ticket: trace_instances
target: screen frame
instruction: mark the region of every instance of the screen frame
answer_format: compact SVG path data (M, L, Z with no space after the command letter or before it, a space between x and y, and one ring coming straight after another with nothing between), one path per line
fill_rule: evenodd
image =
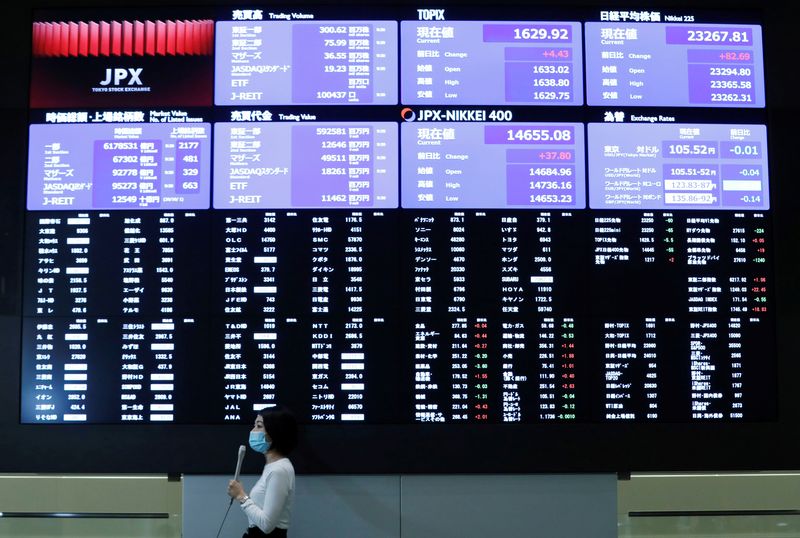
M796 397L800 375L800 352L795 334L798 321L800 257L796 247L796 230L800 230L800 185L786 178L793 178L792 156L800 141L796 122L798 107L791 92L799 76L780 64L783 51L791 50L797 8L752 2L713 2L703 4L703 10L756 10L762 17L773 226L774 286L778 372L778 420L760 423L553 424L421 425L308 425L301 428L301 444L291 458L300 473L505 473L776 470L797 468L800 451L800 406ZM5 112L2 119L6 142L0 150L6 166L0 244L0 355L4 369L0 381L0 458L4 472L228 473L233 470L233 453L246 439L249 425L109 425L20 425L20 375L22 248L26 167L28 112L26 83L29 77L32 8L70 8L70 2L28 3L10 5L6 30L0 41L3 63L14 76L4 77ZM586 2L580 8L589 10L634 8L629 4ZM563 9L562 2L540 2L528 9L546 18L548 9ZM692 2L663 2L657 7L692 13ZM302 2L303 6L335 9L339 2ZM254 473L262 464L250 455L244 469ZM480 5L476 2L437 2L436 7ZM109 0L81 7L119 7ZM136 2L142 8L160 6L157 1ZM395 2L386 6L425 7L418 4ZM197 5L191 2L172 1L175 7ZM523 3L500 2L510 9Z

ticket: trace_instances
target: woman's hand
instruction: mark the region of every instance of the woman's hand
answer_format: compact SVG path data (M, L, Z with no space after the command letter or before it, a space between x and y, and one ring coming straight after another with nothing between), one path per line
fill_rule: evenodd
M230 480L228 485L227 492L229 496L233 499L239 499L244 497L245 493L242 484L238 481Z

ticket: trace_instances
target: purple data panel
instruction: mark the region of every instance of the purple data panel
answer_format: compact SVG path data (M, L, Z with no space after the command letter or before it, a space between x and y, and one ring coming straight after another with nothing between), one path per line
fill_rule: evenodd
M215 78L215 104L220 105L281 105L302 104L325 105L366 105L397 104L397 23L393 21L328 21L320 22L290 21L218 22L216 28Z
M529 208L585 208L584 130L581 123L440 123L409 122L401 124L402 172L402 208Z
M588 134L590 208L597 209L707 209L732 210L746 209L763 210L769 208L769 192L766 129L765 125L697 124L639 124L589 123Z
M204 209L209 207L210 189L210 124L154 124L118 124L30 125L27 206L28 210Z
M393 122L349 123L286 122L282 123L215 123L215 142L214 165L215 179L213 205L217 208L395 208L398 204L397 124Z
M438 104L583 105L581 25L576 22L501 22L459 21L427 22L401 21L401 88L402 102L408 104Z
M591 105L676 106L719 107L765 107L763 56L761 26L752 25L590 22L586 26L587 103Z

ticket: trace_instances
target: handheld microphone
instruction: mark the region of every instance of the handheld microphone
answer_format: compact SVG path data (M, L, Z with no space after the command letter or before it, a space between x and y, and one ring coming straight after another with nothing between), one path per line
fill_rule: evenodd
M238 451L237 463L234 478L235 481L238 481L240 476L241 466L245 455L246 449L244 445L240 445Z
M241 466L245 455L246 449L244 445L240 445L238 450L237 461L234 478L235 481L238 481L240 476ZM229 509L232 504L234 500L233 497L230 498Z
M238 450L237 459L237 463L234 478L235 481L238 481L240 476L241 466L245 455L246 449L244 445L240 445ZM217 538L218 538L224 525L226 519L232 505L234 499L231 496L228 508L223 519L217 534ZM0 513L0 517L3 515Z

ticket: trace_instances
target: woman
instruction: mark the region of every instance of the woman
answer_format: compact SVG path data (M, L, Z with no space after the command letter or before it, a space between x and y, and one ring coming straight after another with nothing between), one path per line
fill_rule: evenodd
M228 492L230 497L240 502L241 507L248 519L248 530L242 538L262 537L266 536L280 538L287 536L295 490L295 475L293 466L287 456L297 446L297 424L293 415L284 408L266 408L259 412L250 434L249 445L255 451L264 454L266 463L261 476L248 495L240 482L233 480L229 481Z

